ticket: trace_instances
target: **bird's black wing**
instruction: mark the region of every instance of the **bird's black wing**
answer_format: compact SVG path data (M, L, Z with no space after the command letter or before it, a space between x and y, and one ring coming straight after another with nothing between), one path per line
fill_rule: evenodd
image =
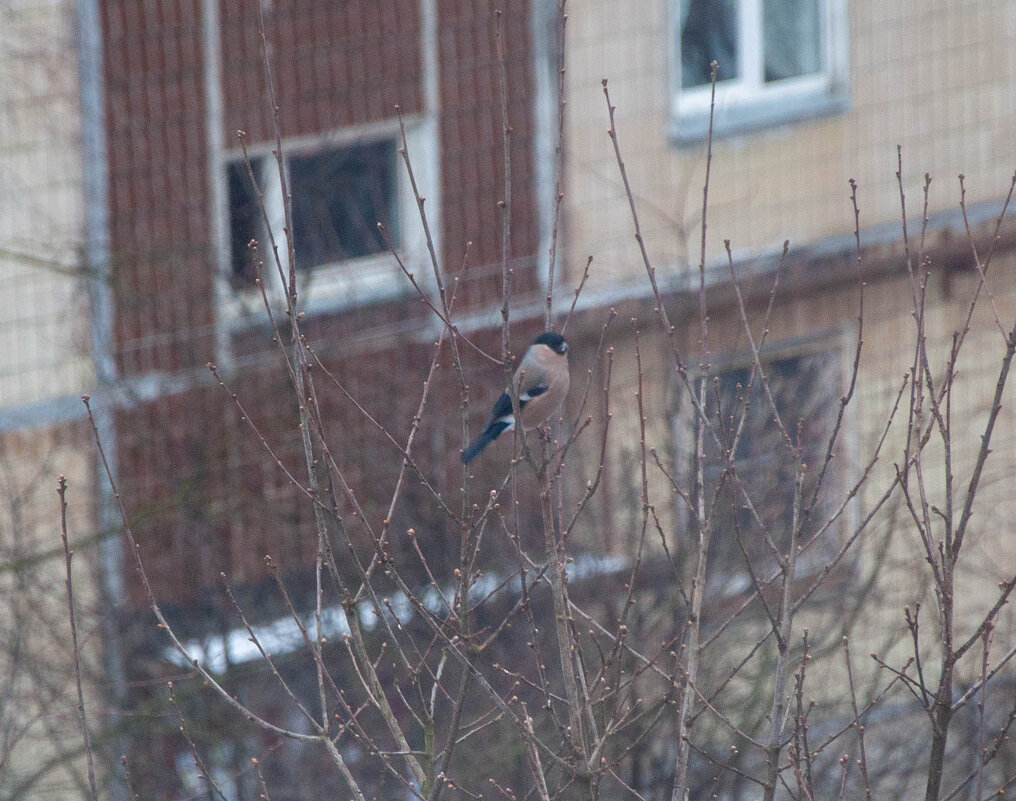
M480 436L466 448L460 457L463 463L468 464L491 442L495 439L504 431L514 426L515 419L510 395L503 391L493 406L489 420ZM520 399L520 406L525 404Z
M520 408L524 407L528 401L539 396L546 392L550 388L544 384L539 384L529 388L519 396Z
M504 417L512 415L512 403L510 395L506 392L502 392L492 408L489 421L494 422Z
M510 394L503 392L494 404L489 418L488 425L496 421L515 417L514 416ZM540 384L528 388L520 393L519 402L520 409L524 408L529 401L538 396L546 392L549 388L544 384Z

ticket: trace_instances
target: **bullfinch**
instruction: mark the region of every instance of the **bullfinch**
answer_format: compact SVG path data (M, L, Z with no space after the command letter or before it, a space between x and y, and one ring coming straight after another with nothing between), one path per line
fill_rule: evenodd
M545 423L562 404L568 392L570 381L568 358L568 344L559 333L547 332L537 337L527 350L514 374L513 381L519 400L519 417L525 429L535 428ZM511 396L504 391L494 405L489 419L482 433L461 455L462 463L467 464L504 431L514 429L516 421Z

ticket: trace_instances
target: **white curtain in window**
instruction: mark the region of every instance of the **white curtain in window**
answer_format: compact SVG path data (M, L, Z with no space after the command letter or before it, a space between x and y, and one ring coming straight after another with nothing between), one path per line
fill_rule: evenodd
M764 80L768 82L817 73L821 67L821 37L819 0L764 0Z

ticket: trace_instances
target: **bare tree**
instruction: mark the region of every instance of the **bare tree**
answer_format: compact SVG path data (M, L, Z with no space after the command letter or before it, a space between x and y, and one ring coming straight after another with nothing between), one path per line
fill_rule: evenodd
M406 431L389 426L316 353L301 312L292 220L274 231L251 169L268 240L253 248L252 259L295 403L297 459L279 454L225 374L212 365L223 399L313 519L317 550L307 594L267 557L283 618L269 628L252 619L248 601L222 576L233 624L257 652L261 677L244 685L185 634L163 607L125 505L121 519L142 592L175 658L202 686L182 695L183 678L173 682L171 700L197 779L192 791L227 797L295 791L317 794L305 767L326 765L349 796L558 798L822 798L902 796L918 763L928 800L1005 793L1013 779L990 768L1004 760L1016 708L998 716L987 698L1011 699L1000 687L1016 646L992 640L1016 578L1007 578L987 597L960 575L1004 397L1016 336L988 283L990 257L967 229L977 271L966 316L939 365L929 344L927 290L931 270L923 240L912 253L901 181L901 215L915 321L910 369L891 391L883 418L865 425L874 435L853 461L845 458L866 365L865 254L855 185L856 313L846 360L832 346L789 352L773 347L769 328L781 305L785 262L782 258L767 283L748 286L727 246L730 280L717 288L706 279L706 238L711 148L703 187L697 318L690 331L674 323L643 238L606 80L603 85L611 138L653 304L653 317L619 325L615 310L603 310L572 370L580 377L566 416L539 436L518 436L510 465L473 475L467 466L445 484L445 469L419 459L422 435L437 414L439 366L449 364L461 414L450 427L464 447L470 423L469 360L495 366L512 392L511 134L500 27L497 40L504 143L500 349L456 325L457 275L439 262L405 135L401 152L430 248L430 287L402 267L440 325ZM995 389L969 464L961 463L953 413L960 362L976 312L986 303L1002 344ZM350 443L330 432L327 408L332 395L343 397L384 441L394 482L379 508L367 507L349 466ZM893 533L915 532L929 581L937 606L935 631L920 625L919 608L887 609L877 584L901 579L882 565ZM215 734L193 728L194 714L212 704L233 714L250 741L260 736L292 754L286 765L221 756ZM876 641L865 620L881 612L906 621L863 668L851 643ZM264 46L279 179L288 198L276 88ZM893 742L892 720L914 712L926 722L907 734L931 756L923 763L910 745ZM435 525L458 536L447 561L418 526L426 506ZM726 293L725 317L745 345L734 355L713 324L719 289ZM949 752L958 713L975 704L972 745ZM676 378L670 406L653 403L660 352ZM627 530L623 553L596 553L605 525ZM621 420L614 368L623 357L633 377ZM617 479L611 504L593 508L606 476ZM544 325L556 325L552 291L548 291ZM283 290L281 307L265 287L271 282ZM1005 201L990 241L996 241L1009 201Z

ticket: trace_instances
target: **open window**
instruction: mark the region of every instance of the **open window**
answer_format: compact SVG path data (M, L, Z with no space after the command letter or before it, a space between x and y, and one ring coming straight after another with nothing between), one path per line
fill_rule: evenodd
M707 133L711 92L711 61L718 62L716 111L714 117L714 134L737 132L836 111L845 107L847 99L847 31L844 0L672 0L674 18L671 33L672 133L677 140L690 141L699 139Z
M289 195L299 302L304 311L314 313L384 300L412 290L389 250L393 247L409 269L419 268L420 259L426 257L426 245L414 198L400 157L401 140L397 125L357 134L349 133L283 143L285 177ZM223 252L223 272L231 288L228 311L234 319L261 314L262 300L255 284L257 269L249 243L256 240L269 297L281 298L281 283L270 244L269 229L275 237L284 274L289 268L284 232L286 223L282 183L277 160L270 146L248 149L249 165L242 153L231 153L224 161L228 226L228 252ZM418 182L423 188L432 182L432 148L427 124L407 125L407 138Z

